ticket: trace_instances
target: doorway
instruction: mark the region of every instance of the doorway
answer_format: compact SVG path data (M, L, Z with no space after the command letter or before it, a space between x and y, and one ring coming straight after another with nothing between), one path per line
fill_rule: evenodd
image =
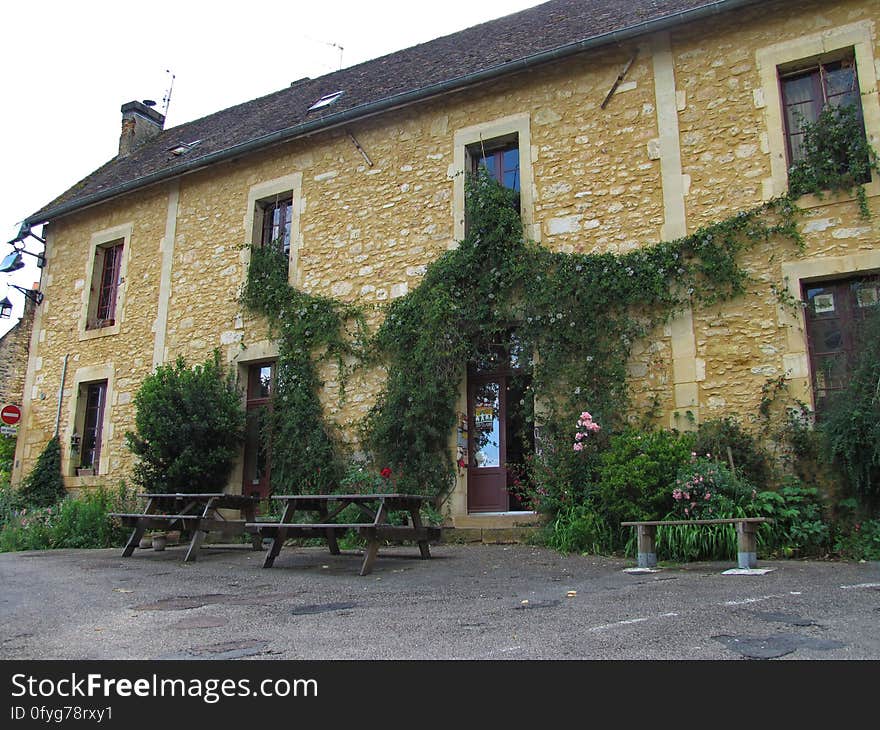
M528 415L527 401L529 397L527 376L520 368L521 359L514 340L510 345L494 347L491 355L479 363L472 364L468 371L467 396L468 418L468 459L467 478L468 512L476 513L522 511L526 508L513 487L515 466L523 464L534 447L534 429Z

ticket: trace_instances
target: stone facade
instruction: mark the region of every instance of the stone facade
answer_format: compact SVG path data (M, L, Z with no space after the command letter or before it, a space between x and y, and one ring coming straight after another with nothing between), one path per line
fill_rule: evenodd
M203 361L215 347L242 369L276 353L265 323L242 310L237 301L248 263L246 245L252 241L254 202L266 191L294 191L291 280L304 290L377 306L416 288L429 262L456 244L462 218L461 174L466 130L511 130L518 135L523 176L523 214L529 236L555 251L620 252L681 236L780 194L778 108L775 65L843 47L855 47L867 131L874 148L880 148L880 113L876 82L880 60L875 34L880 8L868 0L843 0L832 4L811 2L770 2L737 13L735 24L722 19L686 24L621 45L598 49L254 153L55 219L46 227L47 257L25 392L23 429L14 481L27 472L51 435L65 361L61 429L65 458L75 428L78 384L106 378L108 387L99 476L66 476L69 488L124 480L133 464L123 436L133 425L133 393L155 365L183 355L190 362ZM780 304L770 285L785 285L800 299L800 280L880 268L880 180L867 186L873 217L865 222L851 199L803 200L806 249L765 245L745 256L753 281L748 295L727 303L686 312L636 348L630 370L638 409L654 399L665 425L685 427L701 418L755 412L766 379L784 374L798 397L811 401L803 321ZM95 246L112 236L125 236L127 257L116 323L103 330L70 329L87 308ZM359 375L341 405L333 368L325 368L323 401L347 434L372 404L381 384L381 372ZM515 526L511 518L468 515L464 477L449 503L451 522L460 527ZM623 68L627 72L603 109L603 100ZM231 478L230 490L240 488L241 470Z

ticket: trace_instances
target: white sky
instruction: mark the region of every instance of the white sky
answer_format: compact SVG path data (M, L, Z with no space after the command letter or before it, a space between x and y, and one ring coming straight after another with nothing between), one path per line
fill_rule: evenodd
M174 84L166 121L166 129L280 89L305 76L316 77L340 68L340 45L342 66L349 66L535 5L542 0L442 0L438 2L387 0L301 0L246 2L187 0L149 0L135 3L101 0L13 0L0 5L0 27L5 28L0 46L0 97L3 103L0 157L0 258L13 250L5 243L15 236L17 224L113 157L117 152L123 102L154 99L160 112L174 73ZM27 266L14 274L0 274L8 282L28 288L40 278L33 256L24 256ZM0 299L6 296L15 304L11 320L0 320L0 336L20 318L24 296L0 282ZM29 237L26 248L35 252L43 249L39 242Z

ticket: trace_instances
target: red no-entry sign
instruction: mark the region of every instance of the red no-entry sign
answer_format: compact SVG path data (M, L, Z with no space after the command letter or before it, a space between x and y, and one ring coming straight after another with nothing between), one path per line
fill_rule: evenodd
M5 405L0 412L0 420L7 425L15 425L21 420L21 409L15 405Z

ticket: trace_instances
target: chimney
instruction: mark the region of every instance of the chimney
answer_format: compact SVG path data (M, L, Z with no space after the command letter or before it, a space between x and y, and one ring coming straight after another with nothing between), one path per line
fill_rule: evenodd
M154 102L147 100L143 102L132 101L125 104L121 107L122 117L122 125L119 144L119 157L125 157L162 132L165 120L164 116L153 109Z

